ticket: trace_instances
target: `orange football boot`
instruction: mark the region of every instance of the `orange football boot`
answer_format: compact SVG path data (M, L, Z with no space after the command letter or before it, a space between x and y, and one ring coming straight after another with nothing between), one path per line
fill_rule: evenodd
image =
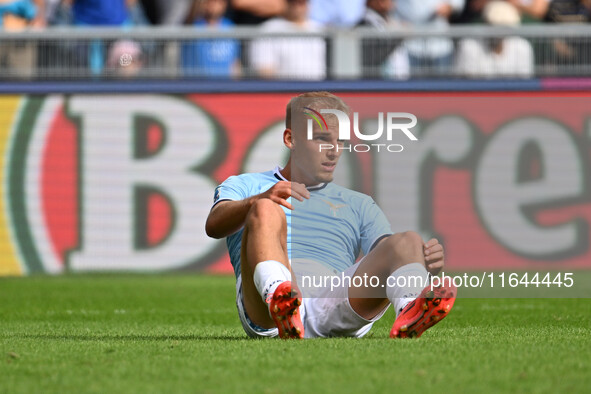
M304 337L304 328L299 311L299 307L302 303L302 299L297 289L292 289L292 285L290 281L285 281L278 286L272 296L269 303L270 314L279 331L279 337L283 339L287 339L291 338L300 339Z
M430 285L423 289L419 296L405 307L400 313L396 319L390 332L390 338L409 338L420 337L423 332L445 318L450 311L455 301L457 293L457 288L451 283L435 286L432 291Z

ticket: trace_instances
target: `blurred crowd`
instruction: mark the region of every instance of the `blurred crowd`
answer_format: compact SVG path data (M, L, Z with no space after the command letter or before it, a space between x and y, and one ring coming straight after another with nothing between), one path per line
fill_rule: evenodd
M70 65L85 67L94 75L110 74L125 77L141 75L148 53L163 51L160 55L173 63L188 77L239 78L247 73L249 77L266 78L321 80L327 78L327 40L320 34L327 29L374 29L378 31L444 28L451 24L480 24L509 27L535 23L588 23L591 18L591 0L0 0L0 26L5 30L42 29L48 26L74 26L79 28L105 26L122 27L160 25L189 25L197 29L226 30L245 25L256 25L265 35L247 42L234 38L213 38L181 41L175 50L160 48L153 44L125 39L108 41L96 39L82 44L53 44L40 48L33 42L0 42L0 71L9 68L19 76L29 77L35 64L60 67L60 54L69 53ZM588 42L584 40L555 39L548 43L538 44L516 35L484 39L467 37L454 40L441 36L392 40L384 38L364 39L362 43L362 66L370 72L368 77L406 79L427 70L432 75L455 75L463 77L532 77L538 56L542 52L563 63L590 64ZM291 33L303 34L296 37L285 37ZM167 67L166 60L160 66Z

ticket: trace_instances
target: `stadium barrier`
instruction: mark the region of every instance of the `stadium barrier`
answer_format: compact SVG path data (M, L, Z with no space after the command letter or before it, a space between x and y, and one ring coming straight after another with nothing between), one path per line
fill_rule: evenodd
M0 95L0 139L2 190L0 202L0 275L102 271L204 270L227 273L230 269L224 241L207 238L203 226L211 205L216 185L232 174L270 169L284 162L287 152L281 142L286 103L294 93L266 93L186 94L106 94ZM591 127L588 94L528 93L374 93L370 96L392 104L397 110L414 113L419 119L418 134L424 148L415 154L403 156L371 152L344 154L336 182L372 195L391 219L395 231L415 229L425 237L437 236L445 243L449 269L577 269L590 267L589 228L591 221ZM346 99L359 98L359 93L341 92ZM372 114L362 114L370 123Z
M540 24L507 28L482 25L453 26L441 29L412 28L382 32L366 28L350 30L328 30L322 33L294 34L266 33L255 27L238 27L227 30L203 30L190 27L159 27L122 29L61 27L13 32L0 31L0 80L70 80L191 79L207 80L228 78L247 80L257 79L261 76L253 64L257 44L262 44L263 54L271 44L276 52L279 47L286 46L302 53L300 57L321 56L317 62L321 70L300 69L308 64L304 62L295 69L281 74L280 79L337 80L376 79L404 81L420 78L450 78L467 79L478 78L587 77L591 69L590 43L591 26L579 24ZM482 64L478 58L483 56L489 46L502 39L519 37L517 48L507 53L505 61ZM230 73L220 65L203 64L200 60L204 50L231 51L241 66L237 73ZM412 67L406 63L409 54L428 52L433 48L449 47L452 54L446 67L435 65L427 58L415 57ZM457 59L461 51L470 56ZM458 61L465 64L458 68Z

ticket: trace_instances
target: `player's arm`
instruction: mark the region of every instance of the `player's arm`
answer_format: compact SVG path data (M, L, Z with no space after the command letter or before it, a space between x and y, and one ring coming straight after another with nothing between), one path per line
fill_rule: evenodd
M288 198L293 197L300 201L311 196L304 185L296 182L280 181L263 193L249 197L245 199L236 201L221 201L213 207L208 216L206 223L206 231L207 235L213 238L222 238L234 233L243 227L247 215L251 207L257 200L266 198L289 209L293 209L292 205L288 202Z
M225 237L234 233L242 227L247 214L250 208L256 199L256 196L254 196L243 200L235 201L221 201L213 207L208 216L206 223L206 232L208 236L217 239Z

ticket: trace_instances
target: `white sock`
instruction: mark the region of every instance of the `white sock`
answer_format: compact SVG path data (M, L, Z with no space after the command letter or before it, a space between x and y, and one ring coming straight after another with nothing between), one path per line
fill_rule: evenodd
M412 263L402 266L396 270L389 276L394 279L389 279L389 285L386 289L386 293L388 298L393 305L397 316L404 307L414 300L427 285L429 276L423 263ZM402 286L396 286L398 284Z
M291 281L291 272L280 262L272 260L268 260L258 263L255 268L253 278L255 286L256 287L264 302L267 302L267 298L272 295L278 286L285 281Z

